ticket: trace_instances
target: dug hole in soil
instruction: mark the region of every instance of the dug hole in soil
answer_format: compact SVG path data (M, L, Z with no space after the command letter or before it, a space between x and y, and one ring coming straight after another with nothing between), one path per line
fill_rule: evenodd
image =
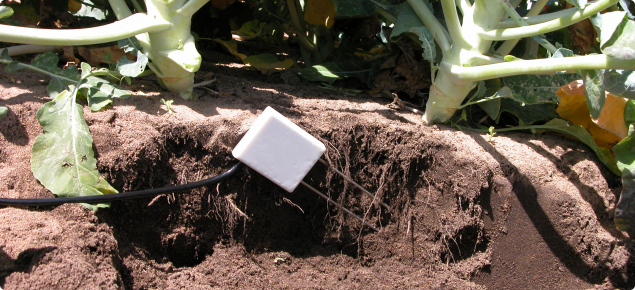
M534 289L634 288L635 284L635 245L613 226L614 207L621 188L620 179L603 166L588 147L560 136L523 133L497 134L492 140L484 133L455 130L445 125L426 126L419 116L367 95L345 96L302 80L291 71L266 75L246 70L229 55L208 50L200 75L218 79L198 100L189 102L159 88L152 77L137 79L128 88L139 93L125 100L116 100L112 108L99 112L84 111L94 139L99 171L120 192L186 183L221 174L236 162L230 152L265 107L271 106L327 145L325 159L392 207L389 213L319 162L304 180L379 228L376 233L302 186L290 194L246 166L238 175L215 186L150 198L113 202L110 208L92 212L81 205L69 204L56 207L0 209L0 287L7 289ZM34 115L48 99L45 89L48 80L41 75L27 71L0 75L0 103L11 110L0 122L0 197L31 198L53 197L30 172L30 147L42 130ZM169 115L160 100L175 100Z

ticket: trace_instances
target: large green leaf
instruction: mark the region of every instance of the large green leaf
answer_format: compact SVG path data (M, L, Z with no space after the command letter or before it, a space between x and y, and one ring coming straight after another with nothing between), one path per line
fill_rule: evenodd
M635 237L635 139L633 135L635 131L635 126L631 125L629 128L629 135L616 145L613 148L618 167L621 171L622 175L622 191L615 210L615 223L618 229L628 232L631 237Z
M63 91L52 101L47 103L37 112L36 116L43 128L44 133L36 138L32 148L31 167L34 175L46 188L59 197L85 196L118 193L109 183L100 177L96 167L96 161L93 150L93 140L83 115L82 107L75 103L75 92ZM109 206L107 204L99 204L97 205L86 205L92 209Z
M609 92L619 96L631 99L635 99L635 74L633 74L633 71L615 70L605 70L603 75L605 89Z
M501 98L500 100L499 117L494 121L499 124L501 113L506 112L513 115L523 123L527 124L531 124L542 121L546 121L558 117L555 105L550 103L529 105L523 105L509 98Z
M635 21L628 19L625 11L616 11L598 15L592 18L592 22L595 27L600 39L600 47L603 53L607 55L618 59L625 60L635 59Z
M47 87L47 92L52 99L58 96L62 91L67 90L69 86L76 85L82 77L77 71L76 67L72 66L62 69L57 66L59 61L58 57L53 53L48 52L36 56L30 65L21 63L11 59L8 55L7 51L3 49L0 55L0 63L7 63L6 72L14 72L23 69L28 69L49 75L52 79ZM92 68L88 66L83 70L92 73L85 77L85 82L79 87L81 92L87 99L91 110L95 111L101 109L112 102L112 98L125 98L131 95L129 91L109 82L95 76L98 75L109 75L108 71L103 69L98 72L92 72Z
M326 82L332 85L337 79L341 79L351 77L356 77L366 84L370 87L372 84L372 77L379 65L375 62L365 62L359 58L353 58L343 61L332 61L299 70L297 74L310 81L315 81Z
M600 42L600 46L604 47L607 42L612 38L618 27L624 20L627 12L621 11L615 11L602 14L598 14L594 16L589 18L591 21L597 33Z
M556 74L554 75L521 75L506 77L503 78L503 84L512 90L514 100L515 100L523 104L533 104L558 103L559 99L555 93L560 87L573 81L578 78L577 74Z
M418 27L424 27L423 23L412 8L408 3L404 3L399 6L399 12L397 18L398 21L395 23L391 33L390 34L390 40L393 42L397 42L405 32L406 33L410 32L410 29Z
M12 61L7 65L6 70L8 72L14 72L25 68L37 71L48 75L52 78L47 88L47 92L52 99L63 91L67 89L69 85L73 85L79 80L80 76L75 67L73 66L63 69L59 68L58 65L59 60L56 54L50 52L46 52L35 57L32 61L30 65L21 63L16 61ZM12 60L5 54L6 50L3 50L3 54L2 58L6 60Z
M584 85L586 101L589 111L591 115L594 119L598 118L603 107L604 107L605 99L604 73L603 70L585 70L580 72L584 79Z

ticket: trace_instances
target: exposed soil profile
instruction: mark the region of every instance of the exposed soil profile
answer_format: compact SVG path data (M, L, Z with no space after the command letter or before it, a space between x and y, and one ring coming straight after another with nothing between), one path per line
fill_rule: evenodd
M236 162L230 152L260 113L269 105L327 145L325 159L392 207L391 213L319 162L304 180L381 229L376 233L302 186L290 194L246 166L237 176L215 186L155 197L117 202L94 213L77 204L35 209L0 207L0 287L5 290L18 289L586 289L632 289L635 285L635 243L613 227L614 209L622 184L584 145L560 136L523 133L499 133L490 141L486 134L456 130L444 125L425 126L418 115L401 110L387 101L363 95L346 96L305 81L290 71L265 75L247 70L236 63L231 56L209 50L202 53L206 61L198 75L218 80L198 100L188 101L160 90L152 77L136 79L128 89L145 92L116 102L112 108L99 112L84 111L94 140L100 173L120 192L186 183L221 174ZM16 198L51 197L30 172L30 147L42 130L34 115L47 100L45 77L28 71L12 74L0 73L0 103L11 110L0 123L0 196ZM172 116L167 113L161 99L174 100Z

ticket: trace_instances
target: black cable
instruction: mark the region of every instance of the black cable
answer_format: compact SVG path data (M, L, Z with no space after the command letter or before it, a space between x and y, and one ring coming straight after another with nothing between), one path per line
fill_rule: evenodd
M127 192L116 194L101 195L61 198L27 199L0 198L0 205L17 206L43 206L60 205L66 203L88 203L90 204L123 200L145 197L156 196L161 194L177 192L214 184L218 183L234 175L243 164L240 161L227 171L217 176L199 181L175 186L166 187L136 191Z

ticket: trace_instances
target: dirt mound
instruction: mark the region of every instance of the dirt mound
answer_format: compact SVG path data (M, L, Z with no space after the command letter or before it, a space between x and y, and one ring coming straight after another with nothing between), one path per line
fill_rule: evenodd
M382 100L345 96L305 82L288 72L264 76L237 68L228 57L214 54L212 59L228 60L202 69L216 73L217 83L199 101L186 101L173 94L160 92L152 78L136 80L131 89L147 92L116 103L111 110L85 113L95 144L99 169L117 190L127 191L185 183L221 174L236 162L230 152L260 112L269 105L327 144L325 159L392 207L389 212L319 162L304 180L382 230L372 231L302 186L290 194L247 167L239 175L216 186L151 198L114 202L110 208L93 213L76 204L37 209L0 208L0 286L4 289L64 289L68 288L145 289L365 289L441 288L446 289L562 289L635 287L635 245L611 224L621 181L600 164L591 150L571 140L552 135L534 136L526 133L498 134L491 141L482 133L456 131L446 126L424 126L415 114L403 112ZM50 195L30 174L30 146L41 131L34 114L47 100L41 76L27 72L13 76L19 83L0 77L0 102L12 111L0 121L0 195L4 197L42 197ZM159 100L174 99L173 115L167 114Z

